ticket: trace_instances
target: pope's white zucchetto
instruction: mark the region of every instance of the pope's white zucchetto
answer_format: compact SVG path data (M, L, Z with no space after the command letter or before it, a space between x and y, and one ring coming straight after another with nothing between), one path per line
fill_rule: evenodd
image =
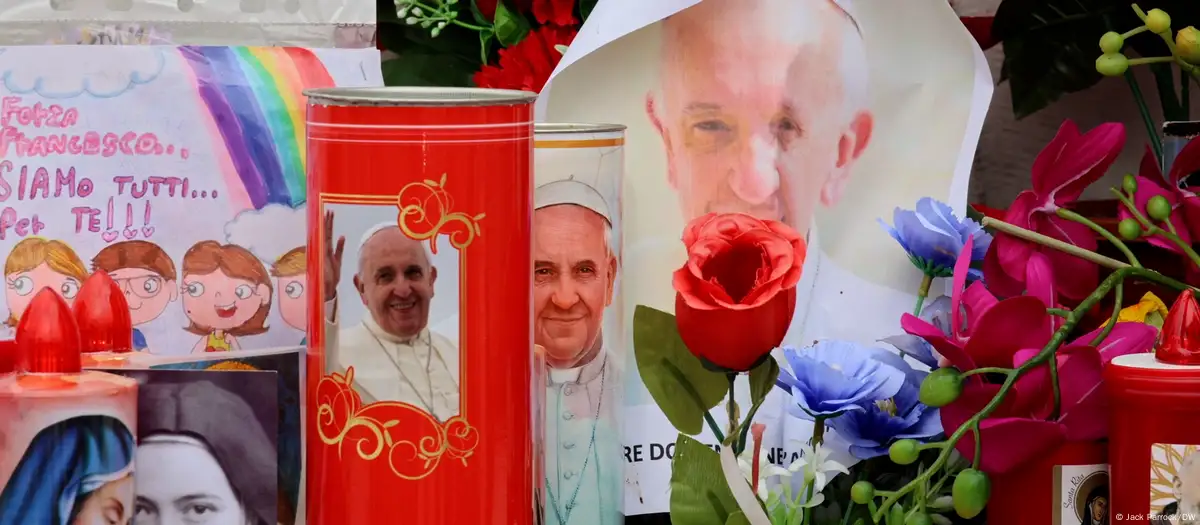
M361 263L363 252L367 243L372 237L383 230L391 228L399 228L398 223L394 220L380 222L367 229L360 238L357 248L357 258ZM427 260L431 265L433 262L432 254L427 242L419 241L422 246Z
M360 252L369 240L376 234L383 230L390 228L398 228L398 224L394 221L383 221L372 226L365 231L361 237L358 244L358 248Z
M598 190L588 184L571 179L550 182L537 187L534 193L534 208L539 209L555 205L572 204L584 207L602 216L608 223L612 225L612 214L608 203Z

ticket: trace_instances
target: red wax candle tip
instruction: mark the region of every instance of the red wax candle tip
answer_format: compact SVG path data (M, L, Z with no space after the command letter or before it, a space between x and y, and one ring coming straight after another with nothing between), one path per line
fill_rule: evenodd
M16 329L17 365L17 372L42 373L79 373L81 369L81 358L79 332L70 308L62 297L49 288L43 288L35 296L22 315Z
M1200 365L1200 307L1191 291L1183 291L1171 307L1164 322L1159 343L1155 351L1155 358L1162 362L1181 365Z
M127 301L120 287L106 272L96 271L82 285L74 302L73 308L80 335L82 353L100 352L129 352L133 350L131 317Z
M7 340L9 341L0 341L0 374L7 374L15 371L17 362L17 346L15 341Z

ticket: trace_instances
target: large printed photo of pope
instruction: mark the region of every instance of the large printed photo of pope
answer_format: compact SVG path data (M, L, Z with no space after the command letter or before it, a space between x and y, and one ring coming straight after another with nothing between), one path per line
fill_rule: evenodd
M568 524L571 515L590 516L598 524L620 523L622 513L620 486L623 465L616 461L620 447L616 388L620 380L619 336L605 330L605 320L613 306L619 268L619 235L614 227L616 194L603 195L603 184L577 176L537 185L534 196L533 236L534 282L534 340L545 360L545 419L542 426L544 441L544 488L545 522L549 525Z
M992 88L982 56L945 0L704 0L599 48L562 69L542 95L545 120L561 122L609 121L627 125L623 261L637 271L624 274L623 304L627 322L625 344L630 344L634 328L629 318L638 305L673 313L677 295L671 276L689 260L680 236L690 222L712 213L741 213L785 223L805 237L806 247L794 314L783 344L801 349L825 338L868 344L900 332L899 313L911 310L920 276L901 249L889 240L877 221L928 196L962 205L974 146ZM625 446L646 447L674 442L677 433L636 374L631 374L624 390L625 418L640 423L625 427ZM763 446L780 465L792 461L812 435L812 422L788 415L785 392L773 389L755 417L768 427ZM628 515L668 510L669 460L631 461L626 500ZM734 389L740 404L749 398L749 383L739 379ZM843 443L831 443L839 461L852 461ZM706 431L697 437L710 445L716 438ZM715 407L714 418L725 418L722 407Z
M324 204L325 372L344 374L353 369L352 384L364 404L389 401L409 404L444 422L460 413L460 360L459 343L460 252L450 244L448 235L435 236L438 250L432 250L429 239L419 241L407 235L398 225L395 205Z

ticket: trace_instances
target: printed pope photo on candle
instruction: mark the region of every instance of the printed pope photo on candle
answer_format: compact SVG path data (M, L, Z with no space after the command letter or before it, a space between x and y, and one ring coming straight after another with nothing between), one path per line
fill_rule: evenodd
M0 74L11 81L0 87L0 256L4 264L5 304L0 313L7 339L36 291L50 287L72 303L83 280L94 271L106 271L120 286L131 312L133 345L144 360L210 352L242 351L301 346L306 338L307 319L304 287L306 175L303 134L304 105L293 102L309 87L380 85L378 55L371 50L317 50L284 47L126 46L6 46L0 53ZM170 107L171 111L147 117L144 107ZM246 85L267 86L250 94Z
M1150 495L1151 507L1148 512L1152 523L1160 525L1189 525L1200 524L1200 447L1195 445L1153 444L1150 453Z
M429 241L411 238L398 224L395 202L381 205L324 203L322 233L325 247L323 267L325 342L325 374L352 375L352 385L365 404L388 401L409 404L443 422L460 413L460 350L459 301L462 284L460 277L461 252L451 245L448 234L435 236L436 254Z
M689 260L681 236L688 224L708 214L741 213L782 223L801 234L806 246L792 319L783 344L801 348L821 339L838 339L867 344L901 332L896 312L911 311L922 276L876 222L928 195L962 205L975 140L963 138L977 133L993 89L969 35L956 26L956 16L943 0L921 0L900 4L878 0L705 0L600 48L566 67L551 82L546 97L546 120L564 122L614 121L628 125L626 153L630 174L625 190L636 204L624 208L624 265L639 271L624 274L623 301L628 333L639 330L629 318L639 306L675 313L677 296L671 275ZM644 450L674 442L678 433L654 401L667 392L652 393L631 373L624 389L626 419L642 422L625 428L624 446ZM755 415L766 426L763 447L776 464L789 464L812 435L812 423L789 415L787 394L775 388ZM625 508L629 515L667 511L671 461L642 454L640 459L627 458ZM831 432L826 441L842 464L854 463L846 444ZM749 387L743 376L735 386L735 396L743 407L749 403ZM718 442L707 428L696 437L712 446ZM724 421L723 405L710 410L717 421ZM630 351L629 368L636 371Z
M534 341L545 357L543 442L544 454L543 514L546 525L567 525L573 516L587 516L590 523L605 525L622 522L621 487L624 467L618 460L620 452L618 396L624 353L618 325L620 304L613 305L620 267L619 197L619 163L613 171L596 170L596 151L561 149L536 150L533 232ZM556 168L570 169L558 174Z

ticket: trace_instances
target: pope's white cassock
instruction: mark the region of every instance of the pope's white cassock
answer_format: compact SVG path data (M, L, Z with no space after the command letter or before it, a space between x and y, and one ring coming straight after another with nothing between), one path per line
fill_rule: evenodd
M607 349L602 349L597 358L580 367L568 369L549 369L546 375L545 436L545 513L547 525L592 525L618 523L622 521L623 510L620 490L624 464L620 454L615 388L618 374L612 367Z
M457 348L446 338L426 328L414 337L402 339L383 331L366 311L361 322L340 329L335 316L335 301L326 302L326 373L346 373L348 368L354 367L353 385L365 404L384 401L397 401L413 405L427 411L440 421L444 422L459 413L459 358Z
M546 525L617 525L623 522L624 513L622 485L625 464L622 455L617 388L621 386L620 365L606 345L591 361L574 368L564 369L548 367L545 372L546 395L544 401L544 513ZM607 199L596 187L616 193L615 181L603 179L596 173L585 170L571 174L569 179L552 181L539 186L535 192L535 209L565 203L585 207L600 215L613 227L613 219ZM542 169L539 163L538 177L557 173Z

